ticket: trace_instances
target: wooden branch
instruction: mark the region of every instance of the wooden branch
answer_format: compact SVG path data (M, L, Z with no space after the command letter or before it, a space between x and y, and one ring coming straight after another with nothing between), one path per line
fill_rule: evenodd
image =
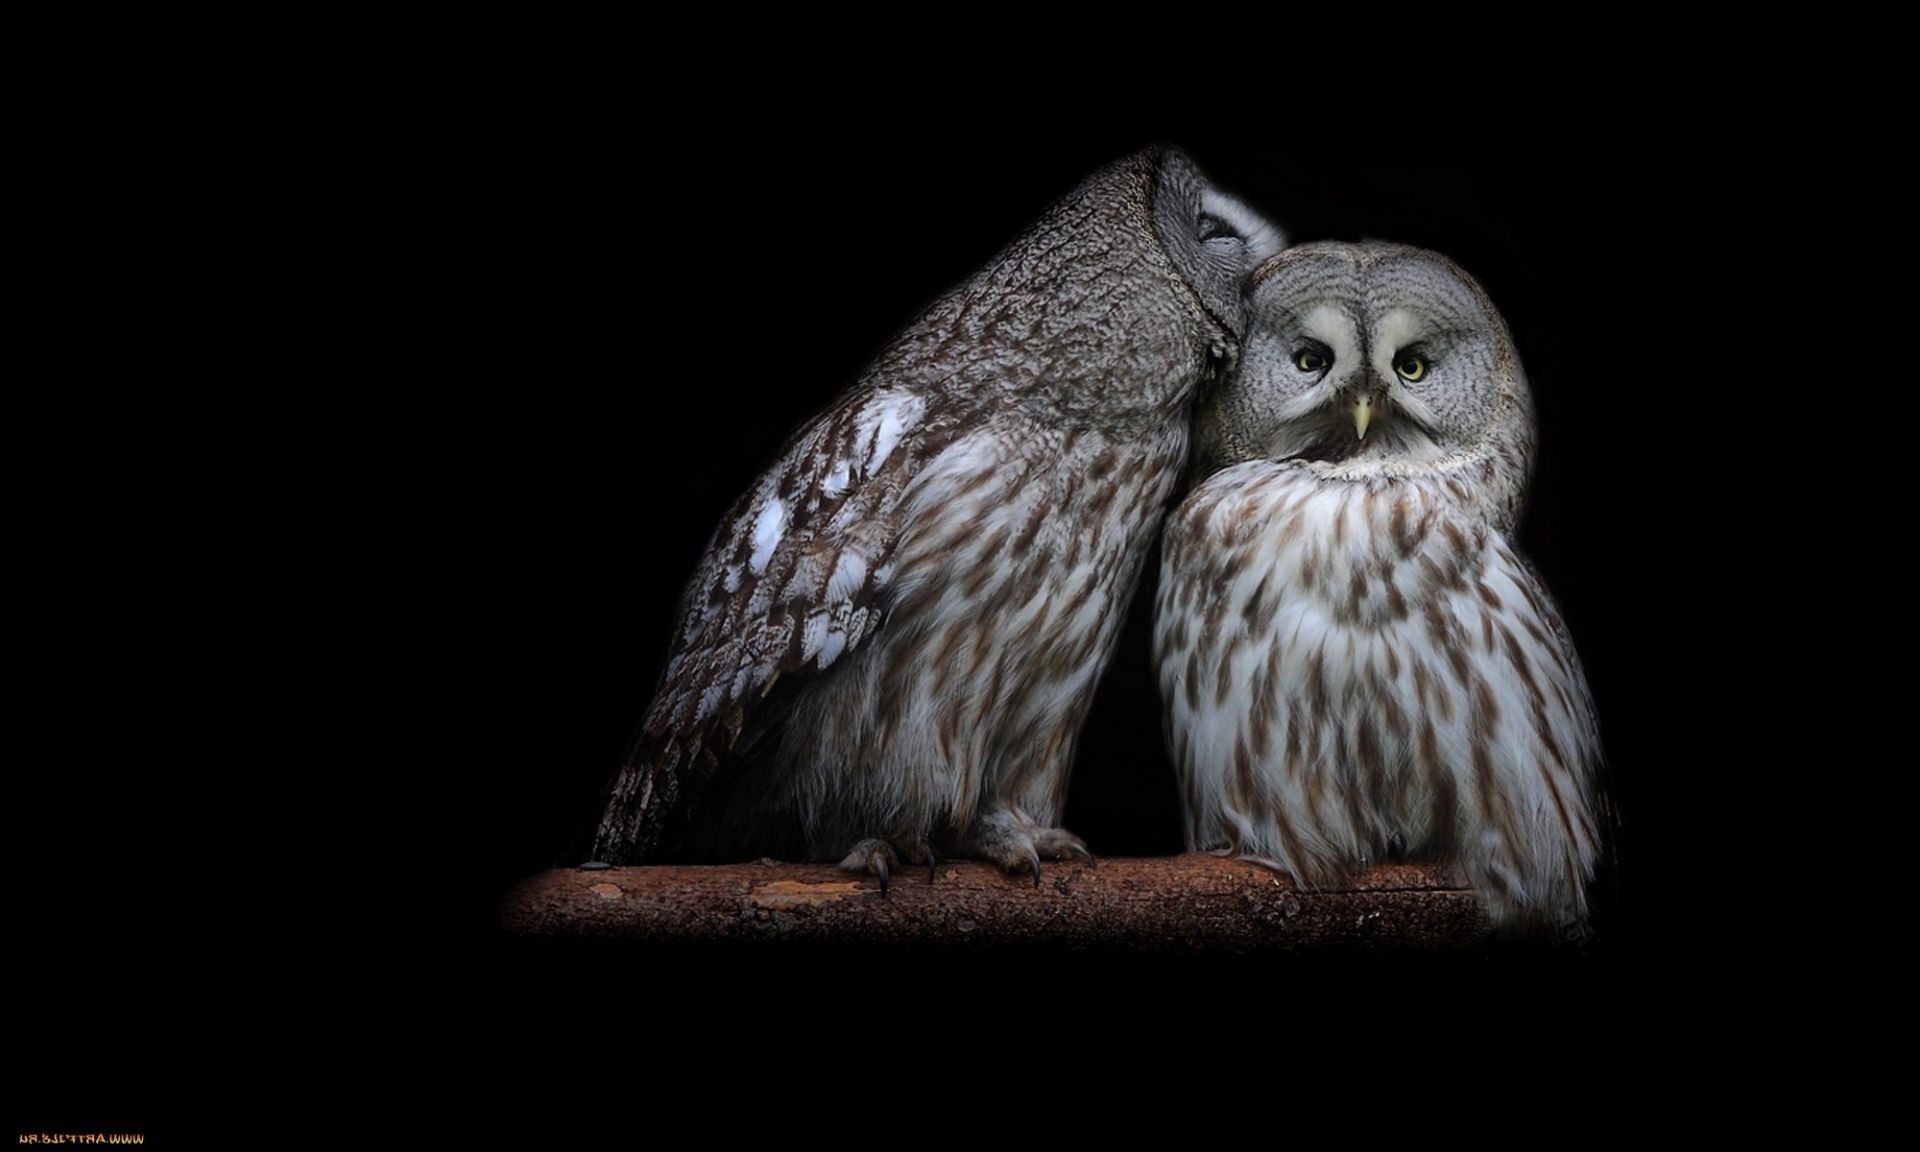
M1175 857L1102 859L1096 867L1063 862L1046 865L1040 886L972 860L941 863L931 885L925 869L902 868L883 897L876 882L828 866L774 863L553 870L528 879L508 893L500 918L507 932L520 937L615 938L659 942L754 945L773 941L923 947L1038 944L1169 952L1215 951L1260 952L1352 947L1460 948L1485 940L1492 930L1478 896L1440 868L1406 865L1378 867L1336 890L1302 890L1268 869L1203 853Z

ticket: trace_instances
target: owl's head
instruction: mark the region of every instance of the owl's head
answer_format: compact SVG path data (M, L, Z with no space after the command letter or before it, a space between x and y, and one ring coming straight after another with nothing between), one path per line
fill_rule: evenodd
M1156 235L1175 268L1214 319L1238 339L1246 334L1245 291L1249 277L1258 266L1282 250L1286 241L1279 230L1239 200L1215 188L1187 155L1173 147L1158 148L1153 193L1153 224Z
M1248 290L1248 332L1236 375L1203 401L1198 417L1196 449L1202 474L1248 459L1325 461L1329 475L1412 474L1451 461L1498 452L1522 485L1532 455L1531 403L1524 375L1505 323L1479 285L1453 262L1434 252L1391 244L1312 243L1289 249L1257 269Z

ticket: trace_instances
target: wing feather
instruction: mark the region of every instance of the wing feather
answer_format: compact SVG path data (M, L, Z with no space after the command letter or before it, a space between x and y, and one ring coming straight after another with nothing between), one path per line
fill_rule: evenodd
M924 464L950 440L952 423L929 411L925 396L907 389L868 385L854 390L799 431L775 462L723 518L683 596L665 669L632 751L613 779L593 849L593 858L614 863L646 859L658 849L670 814L695 795L732 751L770 720L775 682L827 673L884 627L896 570L893 557L902 533L907 489Z

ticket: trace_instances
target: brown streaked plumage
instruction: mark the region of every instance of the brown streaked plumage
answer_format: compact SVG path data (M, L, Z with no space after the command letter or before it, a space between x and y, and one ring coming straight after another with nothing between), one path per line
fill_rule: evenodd
M634 749L610 785L592 854L605 861L768 854L835 860L885 876L901 855L974 854L1038 875L1042 858L1087 852L1059 823L1078 734L1148 548L1186 463L1191 397L1238 352L1246 275L1279 246L1278 234L1243 206L1214 190L1179 151L1153 148L1107 167L1059 202L980 273L939 300L901 334L836 404L801 430L722 522L684 597L665 670Z
M1236 376L1198 414L1199 485L1167 521L1155 645L1191 847L1229 851L1271 863L1306 884L1324 884L1370 862L1401 853L1458 864L1504 921L1580 922L1601 845L1600 741L1589 693L1567 634L1543 585L1510 547L1533 457L1530 394L1504 324L1478 285L1442 256L1397 246L1320 244L1291 249L1261 268L1250 291L1249 334Z

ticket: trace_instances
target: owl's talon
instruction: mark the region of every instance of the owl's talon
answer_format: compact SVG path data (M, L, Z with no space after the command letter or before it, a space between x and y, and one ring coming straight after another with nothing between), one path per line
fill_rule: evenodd
M1034 846L1047 859L1062 860L1073 859L1092 864L1094 857L1082 840L1063 829L1053 828L1041 830L1034 838Z
M891 869L899 864L899 857L894 848L885 841L875 838L869 838L859 842L839 863L838 867L847 871L870 874L877 878L881 896L886 897L889 889Z
M1011 876L1030 871L1038 888L1043 881L1043 859L1079 859L1089 864L1093 862L1092 854L1079 839L1063 829L1043 826L1016 810L1003 809L980 819L970 832L965 845L968 852L994 862Z
M929 886L935 883L937 866L939 862L938 856L930 844L923 840L915 845L912 849L902 853L903 858L908 862L917 865L924 863L927 869Z

